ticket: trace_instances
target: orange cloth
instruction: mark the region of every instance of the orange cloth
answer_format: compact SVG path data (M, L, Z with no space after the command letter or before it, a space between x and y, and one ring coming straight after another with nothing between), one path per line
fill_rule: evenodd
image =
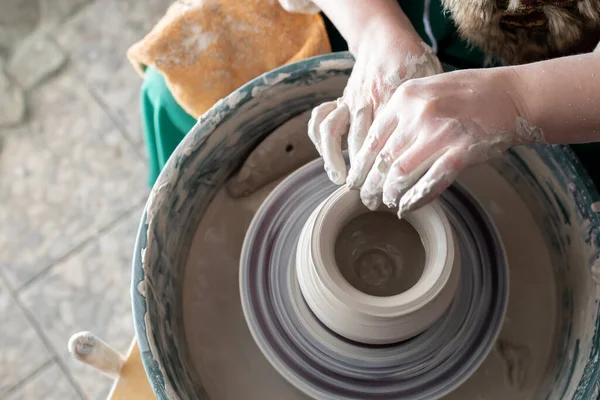
M280 66L332 51L321 15L290 13L284 10L276 0L180 0L171 5L166 14L145 38L131 47L126 54L138 72L142 75L147 65L151 66L164 75L168 87L175 99L186 112L197 118L218 101L255 77Z

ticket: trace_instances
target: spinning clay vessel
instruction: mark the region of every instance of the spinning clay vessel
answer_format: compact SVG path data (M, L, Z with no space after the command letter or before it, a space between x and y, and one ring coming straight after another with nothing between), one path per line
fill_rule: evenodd
M342 188L337 190L327 179L321 161L317 160L291 175L274 190L257 212L248 230L240 258L240 292L248 324L257 343L274 367L294 385L313 398L375 398L430 399L446 394L469 377L490 350L499 331L506 306L507 288L507 272L505 258L495 231L483 211L465 191L455 187L448 191L442 200L407 216L407 221L412 223L425 251L421 274L414 286L401 293L386 297L368 295L351 286L341 275L333 255L334 242L340 227L361 214L372 213L362 206L357 192ZM311 245L321 256L313 257L304 251ZM397 220L396 213L389 212L386 219ZM455 246L454 231L460 245ZM380 255L390 252L389 247ZM406 340L426 330L411 340Z
M362 204L358 192L342 187L331 195L313 211L301 232L296 251L296 264L297 276L302 293L310 308L320 321L335 332L349 339L368 344L386 344L398 342L415 336L431 326L448 308L455 294L460 272L460 262L451 226L441 206L437 201L409 215L401 222L391 209L376 213L369 212ZM404 290L399 289L414 277L418 280ZM245 270L244 257L239 270ZM373 296L370 292L379 292L381 296ZM243 279L241 289L245 290Z
M346 54L332 54L286 66L254 80L214 106L198 122L171 157L153 189L140 224L134 255L132 293L136 335L148 377L158 399L391 399L598 399L600 335L597 294L600 275L598 264L598 194L571 150L564 146L535 146L512 149L502 160L468 171L434 205L438 230L434 232L416 220L388 226L409 241L419 238L423 252L407 253L401 242L384 243L371 226L388 221L382 209L365 218L353 195L329 183L320 160L312 161L283 179L241 200L231 197L223 188L254 148L275 129L317 105L341 95L354 61ZM428 233L447 244L438 248L428 246ZM329 201L348 201L348 207L328 208ZM365 329L347 329L362 321Z

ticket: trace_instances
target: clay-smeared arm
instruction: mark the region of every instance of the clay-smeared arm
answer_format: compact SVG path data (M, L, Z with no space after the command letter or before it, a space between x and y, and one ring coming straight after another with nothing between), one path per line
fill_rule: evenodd
M600 141L600 52L589 53L589 54L567 57L526 65L513 67L514 75L515 101L523 118L532 125L540 128L546 142L553 144L570 144L596 142Z
M452 183L463 169L501 155L512 146L535 143L582 143L600 140L600 81L596 76L600 71L600 59L598 54L587 54L514 67L458 71L410 81L398 88L383 111L375 120L348 176L348 181L361 188L361 198L368 207L374 208L382 201L389 206L398 206L400 215L413 210L433 200Z
M355 55L358 46L370 26L381 26L391 30L404 30L406 35L419 38L411 23L399 6L397 0L278 0L282 7L290 12L315 13L322 11L332 22L348 43L350 51Z
M313 0L312 3L321 9L324 14L330 19L347 42L351 52L356 56L360 43L370 36L368 30L373 28L387 30L401 35L407 37L412 37L418 40L419 38L411 23L395 0Z

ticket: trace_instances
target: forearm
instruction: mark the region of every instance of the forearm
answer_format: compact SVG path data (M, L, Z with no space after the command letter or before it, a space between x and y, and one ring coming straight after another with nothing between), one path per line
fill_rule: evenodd
M516 102L522 116L530 126L535 126L542 130L545 142L553 144L569 144L595 142L600 141L600 53L590 53L583 55L573 56L525 65L512 67L514 90L516 94Z
M413 26L400 7L396 0L313 0L313 3L323 11L336 27L347 42L350 50L354 55L360 43L361 36L369 29L375 27L397 32L399 37L405 36L413 39L419 37Z

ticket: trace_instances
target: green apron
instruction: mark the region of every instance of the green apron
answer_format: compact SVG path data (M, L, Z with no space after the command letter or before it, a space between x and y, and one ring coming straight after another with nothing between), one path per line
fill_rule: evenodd
M163 76L153 68L146 68L144 79L141 89L141 106L142 124L149 164L149 186L153 185L169 157L183 138L195 124L196 120L182 109L173 97L167 86Z
M171 94L161 74L149 67L146 71L141 91L141 110L144 134L149 164L149 186L153 185L165 163L178 144L197 121L182 109L177 103ZM441 62L460 68L478 68L483 67L484 61L483 53L471 47L467 43L460 39L453 23L443 11L440 0L431 0L430 4L429 15L431 30L437 45L437 54ZM413 0L399 0L401 7L423 40L430 45L433 44L426 32L424 20L424 2ZM596 183L600 175L594 171L600 172L598 168L594 168L596 155L600 153L600 144L572 146ZM333 51L347 51L347 44L329 20L325 17L325 23Z

